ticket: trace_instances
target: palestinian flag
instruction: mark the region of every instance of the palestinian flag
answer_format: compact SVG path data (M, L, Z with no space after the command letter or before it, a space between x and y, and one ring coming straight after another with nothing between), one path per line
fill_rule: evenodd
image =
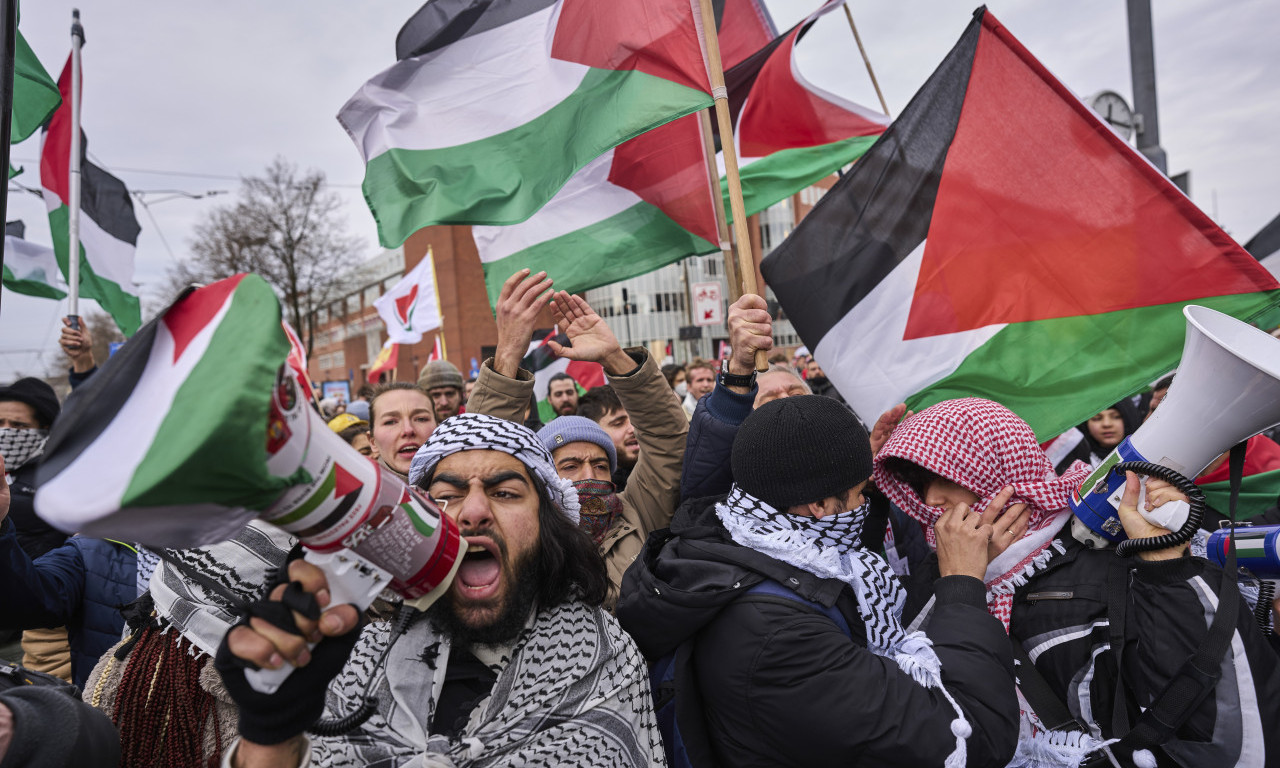
M398 63L366 83L341 110L337 118L352 137L367 164L363 192L377 222L382 245L395 248L417 229L434 224L510 224L523 221L549 201L578 170L613 146L664 123L711 105L709 78L701 46L696 0L508 0L460 0L448 4L428 3L402 28L397 40Z
M1237 519L1247 520L1280 503L1280 445L1265 435L1256 435L1248 440L1238 500ZM1197 477L1195 481L1205 494L1208 505L1225 517L1229 515L1230 490L1228 462L1224 460L1218 467Z
M471 229L484 270L490 304L495 305L504 281L520 269L546 270L555 282L556 289L576 293L655 270L687 256L721 251L700 117L691 114L643 134L602 154L577 173L544 207L523 223L502 227L476 226Z
M300 478L273 477L268 470L269 411L278 371L291 351L281 320L280 304L272 288L257 275L238 275L198 289L191 289L131 338L95 375L72 393L54 425L38 472L37 513L60 530L169 546L191 546L227 540L258 511L265 509Z
M381 297L374 301L374 306L386 326L390 342L401 344L414 344L421 341L424 333L441 327L442 319L438 302L432 256L429 252L415 267Z
M826 91L807 81L799 70L796 58L796 46L820 16L843 6L845 0L830 0L799 24L726 72L746 214L756 214L858 159L871 147L889 123L890 118ZM720 182L729 218L728 183L726 178Z
M87 142L82 133L81 150L80 250L80 296L94 300L109 313L126 336L132 336L142 323L137 287L133 284L135 248L140 228L134 213L130 196L124 183L87 160ZM70 57L57 83L64 100L51 119L44 136L40 166L42 191L48 211L53 242L60 268L65 276L69 275L68 225L70 208L69 164L71 136Z
M603 385L607 382L602 366L596 363L573 361L558 357L552 352L548 342L553 340L565 347L569 343L566 335L548 329L535 331L526 355L520 366L534 374L534 394L538 402L539 416L543 423L548 423L557 416L547 397L547 391L551 377L559 373L566 373L574 379L580 395L592 387Z
M391 341L387 341L369 368L367 376L368 380L371 384L379 384L379 376L385 372L389 373L390 379L394 379L394 371L398 364L398 353L399 345Z
M4 243L3 274L3 287L18 293L38 297L57 299L65 298L66 294L60 283L58 265L53 249L24 240L25 227L21 221L7 222Z
M16 45L14 63L12 112L11 117L11 144L20 143L28 138L49 119L62 100L58 87L44 68L20 31L16 32ZM10 166L10 179L19 172Z
M1172 184L1053 77L990 13L980 9L958 44L875 145L762 264L763 274L802 337L844 397L868 424L899 401L916 410L946 399L975 395L999 401L1028 421L1042 441L1057 435L1175 367L1184 341L1183 305L1194 302L1246 320L1280 301L1280 284Z

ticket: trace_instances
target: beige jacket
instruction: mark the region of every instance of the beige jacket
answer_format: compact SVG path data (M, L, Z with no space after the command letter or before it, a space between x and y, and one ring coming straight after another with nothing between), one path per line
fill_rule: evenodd
M655 361L644 348L635 347L625 350L641 367L629 376L609 377L609 381L630 417L640 446L639 458L620 497L624 509L600 545L613 587L607 607L613 610L624 572L640 553L649 533L667 526L679 502L681 473L689 423L679 400L670 388ZM491 358L483 363L467 408L468 412L486 414L521 423L534 386L533 374L523 369L519 370L515 380L493 371Z

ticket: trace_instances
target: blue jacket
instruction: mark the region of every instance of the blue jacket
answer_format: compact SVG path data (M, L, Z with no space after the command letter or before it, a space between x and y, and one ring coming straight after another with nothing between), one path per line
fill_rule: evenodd
M714 390L699 401L690 423L681 481L681 499L688 499L727 494L733 482L731 460L733 442L739 427L752 410L758 387L754 385L748 394L738 394L728 389L717 381Z
M138 597L136 578L137 565L136 552L129 546L113 541L76 536L32 562L20 546L12 523L6 519L0 532L0 576L5 588L0 590L0 627L15 629L67 626L74 684L82 687L99 658L123 636L124 620L120 610Z

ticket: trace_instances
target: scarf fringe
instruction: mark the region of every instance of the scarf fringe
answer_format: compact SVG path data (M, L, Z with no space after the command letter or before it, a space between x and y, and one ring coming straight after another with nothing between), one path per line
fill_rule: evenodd
M1046 566L1055 554L1054 550L1061 554L1065 554L1065 547L1055 538L1051 544L1035 555L1021 570L1007 574L1005 578L988 585L987 596L988 603L992 602L999 596L1013 595L1017 589L1027 584L1032 577Z
M1086 756L1093 752L1118 742L1119 738L1102 741L1085 732L1046 730L1036 732L1032 736L1019 739L1016 752L1012 761L1008 764L1008 768L1077 768Z

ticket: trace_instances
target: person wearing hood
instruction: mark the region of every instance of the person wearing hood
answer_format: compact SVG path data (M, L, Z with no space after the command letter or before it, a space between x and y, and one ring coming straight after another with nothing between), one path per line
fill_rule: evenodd
M619 449L604 427L585 417L557 417L538 433L553 454L560 477L575 481L581 497L588 499L582 525L595 539L606 562L612 587L607 605L612 609L623 574L636 558L649 534L667 525L679 500L679 484L689 424L655 361L643 347L623 349L608 326L583 299L560 292L553 295L552 315L571 343L568 347L549 341L551 352L564 359L600 363L625 414L630 418L640 449L625 490L619 493L610 478L620 463ZM519 367L531 339L537 316L546 303L552 280L522 269L505 282L496 306L498 342L494 357L484 362L469 407L473 413L483 413L519 423L534 386L533 374Z
M1096 414L1053 441L1045 450L1055 465L1055 471L1060 474L1065 473L1075 461L1081 461L1095 468L1127 437L1131 435L1141 426L1142 418L1137 407L1127 398Z
M927 635L903 626L903 589L882 559L858 545L867 513L862 495L873 469L869 438L854 415L836 401L811 394L766 402L747 416L739 429L731 457L734 484L728 495L685 501L667 532L651 537L640 560L626 573L618 617L651 661L676 652L677 724L693 765L784 766L908 765L1005 766L1014 752L1018 721L1011 651L1000 624L987 613L981 580L993 525L967 508L954 510L940 530L941 577L934 586L938 614Z
M1069 497L1093 470L1079 461L1059 476L1027 423L1002 405L978 398L964 398L935 404L899 424L875 458L874 482L895 504L925 526L929 542L941 552L940 527L951 509L963 504L996 518L997 531L984 576L987 607L1002 623L1057 704L1045 698L1024 708L1015 765L1050 766L1097 764L1128 766L1273 765L1280 743L1280 664L1242 602L1228 651L1203 678L1217 681L1169 736L1148 749L1112 743L1127 734L1143 710L1162 712L1162 694L1172 683L1205 642L1218 605L1221 571L1205 560L1189 556L1185 544L1139 553L1130 561L1110 549L1091 549L1071 536ZM1131 474L1118 512L1128 538L1145 538L1168 534L1137 513L1139 479ZM1185 497L1164 481L1147 480L1147 510ZM1058 723L1053 708L1071 715L1065 724ZM932 623L927 605L919 622Z
M36 467L43 452L53 422L60 412L60 405L54 390L42 380L26 377L0 389L0 456L4 459L11 496L9 517L16 530L18 543L30 558L34 559L59 546L66 540L66 534L51 527L35 514L34 505Z

